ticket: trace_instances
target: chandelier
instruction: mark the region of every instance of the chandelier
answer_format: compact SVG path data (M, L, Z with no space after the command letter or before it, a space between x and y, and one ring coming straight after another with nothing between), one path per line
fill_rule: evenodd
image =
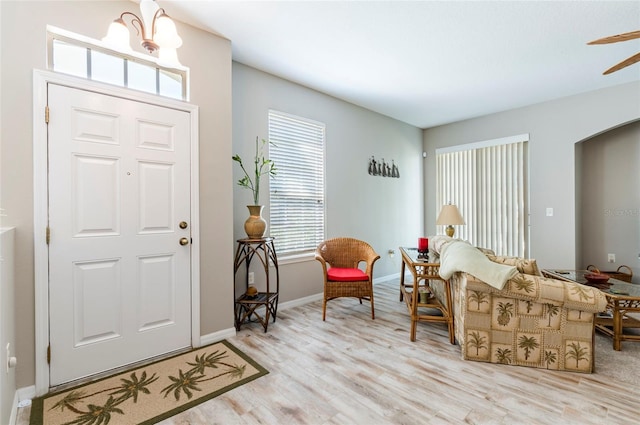
M159 7L155 0L140 0L141 17L131 12L124 12L110 24L107 35L102 40L105 44L117 50L128 52L132 51L130 44L130 34L124 19L126 16L131 20L131 24L142 38L141 44L151 55L158 50L158 60L168 65L180 65L176 51L182 44L182 40L177 33L175 24L167 14L164 9Z

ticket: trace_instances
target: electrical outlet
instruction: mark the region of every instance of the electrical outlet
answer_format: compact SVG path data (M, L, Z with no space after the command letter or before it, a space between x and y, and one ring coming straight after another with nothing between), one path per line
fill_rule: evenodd
M615 254L609 253L608 256L608 262L611 263L615 263L616 259L615 261Z
M253 284L254 282L254 272L249 272L248 277L248 282L249 284Z

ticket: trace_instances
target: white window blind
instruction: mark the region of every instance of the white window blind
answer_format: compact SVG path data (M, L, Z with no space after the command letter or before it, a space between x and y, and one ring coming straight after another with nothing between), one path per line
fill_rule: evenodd
M457 205L465 221L465 225L456 226L456 237L467 240L476 246L493 249L498 255L527 257L528 253L528 199L527 140L497 144L465 150L451 151L451 149L437 151L437 187L436 206L438 214L442 205L449 203Z
M325 125L317 122L275 111L269 111L269 139L272 143L269 148L269 158L274 161L277 169L277 176L270 180L270 235L276 238L276 243L279 254L296 254L314 250L325 237L324 163Z

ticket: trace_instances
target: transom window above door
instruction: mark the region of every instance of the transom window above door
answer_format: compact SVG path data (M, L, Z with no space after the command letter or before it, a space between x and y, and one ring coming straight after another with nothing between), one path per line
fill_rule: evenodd
M136 53L126 54L110 49L97 40L92 39L57 28L48 25L47 30L48 44L47 48L48 56L48 68L54 71L79 77L176 99L188 101L189 69L185 67L176 67L162 66L155 57Z

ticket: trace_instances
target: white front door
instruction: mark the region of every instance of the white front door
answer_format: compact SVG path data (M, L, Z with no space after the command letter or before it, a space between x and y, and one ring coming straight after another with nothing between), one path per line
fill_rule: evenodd
M50 384L54 386L190 346L191 342L190 206L190 116L187 112L49 83L48 87L49 123L48 127L49 191L48 207L50 232L49 265Z

